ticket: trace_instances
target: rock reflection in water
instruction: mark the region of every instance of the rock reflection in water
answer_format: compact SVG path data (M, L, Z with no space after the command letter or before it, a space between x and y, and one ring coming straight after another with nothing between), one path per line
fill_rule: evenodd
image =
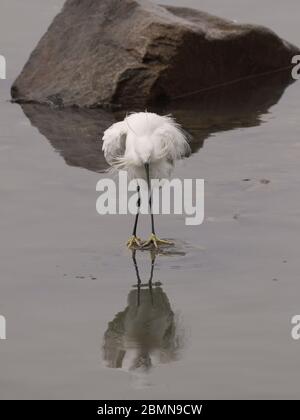
M114 115L103 110L68 108L62 109L49 107L44 105L32 104L22 104L23 111L30 121L32 125L36 127L42 135L46 137L55 150L64 158L66 163L71 166L80 167L96 172L104 172L108 167L101 149L102 145L100 141L101 135L105 129L116 121Z
M122 311L116 314L113 320L109 322L108 327L104 335L103 354L103 358L107 367L114 368L121 368L128 371L134 371L140 373L148 372L151 368L162 363L167 363L178 359L183 346L183 332L181 327L177 323L176 317L171 307L168 297L162 288L161 283L153 282L153 275L155 260L155 255L151 252L151 271L149 280L146 284L141 282L136 256L136 251L133 251L132 257L135 269L137 279L137 283L128 295L126 308Z
M195 152L201 148L204 142L212 133L243 127L257 126L261 124L263 115L267 114L271 106L275 105L280 99L286 88L293 81L289 70L278 73L262 76L223 87L219 87L190 96L182 98L172 103L153 108L147 110L157 112L162 114L171 113L176 119L191 135L191 143L192 151ZM113 112L97 109L78 109L74 108L54 109L47 106L32 104L22 104L22 109L30 121L60 154L68 165L80 167L97 172L102 172L108 168L107 164L102 153L100 139L105 129L118 120L123 119L126 112L135 110L128 110Z

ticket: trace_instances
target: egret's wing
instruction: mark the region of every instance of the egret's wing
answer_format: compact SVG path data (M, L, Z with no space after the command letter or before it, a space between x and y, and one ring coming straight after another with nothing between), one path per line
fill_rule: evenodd
M127 131L128 127L124 121L115 123L111 126L104 132L103 139L103 144L102 149L104 153L105 158L110 165L114 164L118 159L124 155L126 146L126 141Z

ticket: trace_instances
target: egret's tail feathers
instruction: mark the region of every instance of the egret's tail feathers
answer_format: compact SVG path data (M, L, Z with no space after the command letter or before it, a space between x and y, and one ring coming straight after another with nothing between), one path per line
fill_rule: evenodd
M155 131L153 135L154 137L154 157L158 159L167 158L173 161L181 159L190 155L191 154L191 150L187 140L187 136L178 124L170 118L168 117L169 122L171 119L171 123L167 122L157 129Z
M115 157L111 164L115 169L122 170L126 170L130 167L135 165L135 162L131 159L126 156L121 156L119 157Z
M125 120L114 124L105 131L103 137L103 145L102 149L107 162L116 170L127 170L134 177L144 173L144 164L149 163L152 169L151 174L156 174L158 178L168 174L176 161L190 155L191 151L188 141L188 136L171 116L160 116L156 114L147 112L145 113L136 113L128 115Z

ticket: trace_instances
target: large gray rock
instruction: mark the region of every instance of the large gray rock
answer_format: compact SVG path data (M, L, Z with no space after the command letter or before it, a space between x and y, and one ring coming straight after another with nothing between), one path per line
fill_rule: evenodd
M19 102L32 102L53 104L57 106L66 106L93 107L111 105L119 105L125 107L143 107L150 103L158 102L162 99L174 99L211 86L262 73L276 71L281 68L291 66L291 57L300 52L297 48L282 40L275 34L266 28L250 25L241 25L191 9L159 6L145 0L67 0L62 11L54 20L49 29L31 55L21 74L12 86L12 97Z

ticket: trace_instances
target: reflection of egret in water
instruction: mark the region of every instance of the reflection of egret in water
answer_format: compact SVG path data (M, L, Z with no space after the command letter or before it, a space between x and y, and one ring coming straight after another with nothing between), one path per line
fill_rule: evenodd
M180 329L174 313L172 310L167 296L158 282L153 283L153 275L155 260L155 256L154 251L150 252L151 258L151 269L149 281L146 283L142 283L136 258L136 251L132 250L132 258L134 265L137 279L137 283L129 293L127 307L116 315L113 321L108 324L108 328L104 335L103 356L105 362L108 367L115 368L121 368L132 371L140 372L147 372L152 367L161 363L167 363L178 359L183 342L183 338L182 329Z

